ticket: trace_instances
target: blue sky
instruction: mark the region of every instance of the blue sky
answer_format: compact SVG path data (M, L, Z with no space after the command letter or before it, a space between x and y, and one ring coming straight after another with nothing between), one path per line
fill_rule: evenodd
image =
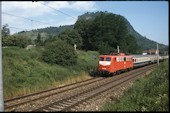
M75 23L78 17L79 16L87 12L106 11L124 16L130 23L137 32L143 36L145 36L150 39L157 42L164 44L169 45L168 24L169 26L168 19L169 15L168 14L168 1L82 1L84 2L78 1L74 1L70 2L66 1L56 1L46 2L42 1L38 2L33 2L29 1L21 2L17 1L13 2L7 2L3 1L2 4L2 11L1 16L2 14L2 21L1 19L2 25L3 25L7 23L9 25L11 33L17 32L21 31L47 27L52 26L57 27L61 25L71 25ZM55 10L50 8L44 5L47 5L51 7L57 9ZM13 15L8 15L11 14ZM15 17L18 16L20 17ZM25 18L20 18L23 17ZM38 21L33 21L36 20Z

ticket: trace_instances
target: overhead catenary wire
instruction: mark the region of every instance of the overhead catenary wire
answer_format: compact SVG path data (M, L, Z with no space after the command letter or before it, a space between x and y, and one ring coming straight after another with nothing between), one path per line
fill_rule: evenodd
M50 23L40 22L42 21L35 20L28 18L16 15L5 12L2 12L2 14L6 14L7 15L16 17L20 18L31 21L31 28L32 30L32 25L33 21L38 22L44 24L52 25ZM27 29L16 27L10 27L8 28L20 29L25 30L29 30Z
M13 27L9 26L8 28L13 29L12 31L16 31L14 32L18 33L22 31L19 31L19 29L25 31L30 31L27 29L23 28Z
M4 14L17 17L22 18L28 20L37 22L45 24L52 25L50 23L40 22L42 21L34 20L29 18L23 17L16 15L5 12L2 12L2 14Z
M61 13L70 17L74 19L76 19L76 18L70 15L63 12L52 7L46 4L45 4L38 2L39 3L52 9ZM57 14L57 13L56 12L56 14Z
M9 28L20 29L25 30L29 30L27 29L15 27L9 26L11 27L7 27Z
M0 12L3 14L16 17L24 19L31 21L31 28L32 30L32 25L33 21L45 24L52 25L49 23L43 22L36 20L35 20L25 17L20 16L13 14L8 13L3 11L4 12ZM61 13L70 17L74 19L76 19L76 18L59 10L56 9L48 5L38 2L39 3L52 9ZM26 29L14 27L10 27L8 28L21 29L25 30ZM54 12L54 13L58 14L55 12ZM37 1L36 0L36 2L37 2Z
M47 24L52 25L49 23L43 22L36 20L31 19L29 18L16 15L8 13L3 11L3 12L0 13L4 14L16 17L22 18L28 20L37 22L45 24ZM54 10L59 12L70 17L74 19L76 19L76 17L74 17L61 11L54 8L46 4L39 2L37 3L39 3ZM55 13L57 14L56 11ZM37 1L36 0L36 2L37 2Z

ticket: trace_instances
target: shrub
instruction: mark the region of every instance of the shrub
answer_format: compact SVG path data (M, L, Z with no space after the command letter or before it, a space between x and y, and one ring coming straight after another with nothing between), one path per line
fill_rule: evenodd
M64 41L60 40L55 41L50 43L47 43L45 46L45 50L42 55L42 59L46 62L50 64L58 64L64 66L72 65L76 64L76 59L77 57L75 51L74 53L74 48L68 44Z

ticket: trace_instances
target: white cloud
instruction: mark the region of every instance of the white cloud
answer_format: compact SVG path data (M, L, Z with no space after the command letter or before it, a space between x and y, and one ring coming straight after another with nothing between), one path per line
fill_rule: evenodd
M14 1L8 2L2 1L2 25L7 24L10 26L21 28L29 29L34 28L38 27L37 28L50 26L68 25L73 24L76 22L77 18L76 16L80 16L80 12L94 11L97 10L97 7L95 2L89 1L71 1L73 2L65 1L60 1L42 2L43 1L38 2L24 1L20 2L18 1ZM32 21L21 18L16 17L9 15L3 14L5 13L12 14L18 16L40 21L40 22L51 23L51 25L45 25L38 23L35 22L32 26L31 23L31 22ZM55 9L63 12L64 13L72 16L75 17L74 19L68 16L61 14L64 17L59 16L60 13L46 6L45 6L41 4L45 4ZM66 12L65 11L72 13L73 14L69 14Z
M73 9L81 11L93 11L97 10L97 6L96 6L95 2L81 1L79 1L74 3L73 2L72 7Z
M23 2L15 2L17 1L13 2L14 1L10 2L2 2L2 12L8 12L21 15L22 16L26 17L35 16L39 16L44 14L47 13L54 11L54 10L49 8L49 7L44 6L41 4L45 4L57 10L63 9L65 8L74 10L79 11L95 11L97 8L96 4L95 3L95 2L82 1L74 2L62 1L46 2L30 2L32 1L28 2L29 1Z
M51 7L56 9L57 10L64 8L70 8L70 6L68 2L66 1L55 1L53 2L48 2L47 5Z
M70 2L64 1L58 1L54 2L49 2L48 5L56 9L59 9L66 8L78 11L93 11L97 10L97 6L95 2L83 1Z
M47 7L43 7L42 9L42 5L38 3L34 2L29 1L31 2L2 2L2 12L6 12L11 13L17 15L24 16L22 17L27 17L38 16L43 15L43 14L48 12L52 10Z

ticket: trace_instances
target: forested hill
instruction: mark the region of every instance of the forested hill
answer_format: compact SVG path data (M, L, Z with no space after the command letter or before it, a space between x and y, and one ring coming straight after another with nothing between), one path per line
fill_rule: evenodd
M41 34L41 38L44 40L48 39L50 36L55 36L67 29L72 29L73 27L73 25L63 25L65 26L53 27L48 27L39 29L35 29L30 31L22 31L17 34L15 34L13 35L18 35L18 34L21 35L19 34L25 35L29 37L31 37L32 40L35 40L37 37L39 32Z
M163 44L160 44L159 42L156 42L151 40L146 37L141 35L137 32L136 32L132 26L128 21L126 18L127 24L127 25L130 35L131 33L134 37L135 36L137 43L140 47L142 47L143 50L156 49L156 47L157 43L159 44L159 47L160 51L164 51L162 50L168 51L168 46Z
M53 27L49 27L35 30L38 32L45 32L53 36L57 35L66 29L70 29L73 28L73 25L64 25L66 26Z
M17 34L25 34L29 37L33 37L32 38L34 41L38 35L39 32L40 34L42 39L45 40L52 36L58 37L58 35L67 29L72 30L76 30L82 39L78 41L82 40L81 44L80 44L82 49L87 50L98 50L102 53L105 53L109 51L116 51L117 47L118 44L123 52L131 53L132 51L135 53L142 52L140 51L151 49L156 49L156 44L157 42L150 40L146 37L143 36L134 30L132 26L128 21L127 19L120 15L109 13L107 11L103 12L88 12L82 15L80 15L74 25L69 25L57 27L50 27L29 31L24 31ZM164 50L168 51L168 46L161 44L158 41L160 51ZM66 35L67 33L63 34Z
M151 40L144 36L143 36L136 31L134 29L127 19L124 17L120 15L116 15L119 16L121 16L127 24L128 32L136 38L136 41L137 43L141 48L143 50L156 49L157 42ZM80 18L77 19L87 19L85 20L92 19L92 21L95 17L101 14L101 12L91 13L88 12L84 14L78 17ZM168 51L168 46L163 44L160 44L158 41L160 51ZM107 13L106 11L105 13Z

